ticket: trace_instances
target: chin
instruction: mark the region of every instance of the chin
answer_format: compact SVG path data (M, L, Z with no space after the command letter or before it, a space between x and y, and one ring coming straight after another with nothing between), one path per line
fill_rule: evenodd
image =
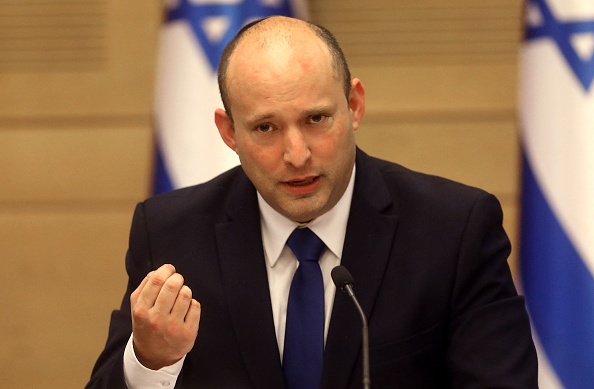
M305 211L302 209L298 209L300 210L297 210L291 214L290 219L299 223L307 223L315 219L323 214L324 212L318 209Z
M294 221L300 223L308 222L315 219L325 213L328 210L325 208L326 202L321 202L315 196L289 200L285 205L280 207L282 211L281 214Z

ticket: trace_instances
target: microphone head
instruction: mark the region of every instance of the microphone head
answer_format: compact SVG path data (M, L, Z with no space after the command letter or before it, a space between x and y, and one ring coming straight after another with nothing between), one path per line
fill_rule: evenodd
M331 274L332 279L337 288L342 289L347 285L352 285L354 282L353 278L349 271L343 266L337 266L332 269Z

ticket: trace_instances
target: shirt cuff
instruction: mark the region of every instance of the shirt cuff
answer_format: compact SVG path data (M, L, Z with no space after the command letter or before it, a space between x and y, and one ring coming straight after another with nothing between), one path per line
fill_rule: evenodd
M124 351L124 373L126 385L130 389L154 389L173 388L181 371L185 358L185 356L179 361L172 365L164 367L158 370L152 370L145 367L137 360L133 347L133 335L131 335Z

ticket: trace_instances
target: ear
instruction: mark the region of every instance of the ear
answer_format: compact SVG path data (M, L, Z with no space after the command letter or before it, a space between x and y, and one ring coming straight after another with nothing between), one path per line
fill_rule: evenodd
M215 110L215 123L218 129L220 135L223 140L227 146L237 153L237 146L235 137L235 133L232 122L225 110L219 108Z
M364 87L362 83L359 79L355 78L351 82L351 88L349 96L349 108L351 115L353 130L357 130L364 114L365 110L365 91Z

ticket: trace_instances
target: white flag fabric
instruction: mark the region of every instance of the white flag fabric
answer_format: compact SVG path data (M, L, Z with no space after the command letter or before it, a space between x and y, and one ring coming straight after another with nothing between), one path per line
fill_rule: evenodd
M254 20L273 15L281 15L307 18L306 0L170 0L165 2L166 6L165 22L161 32L157 68L155 114L155 151L154 194L203 182L239 163L238 158L221 140L214 122L214 110L222 106L218 89L216 71L220 56L225 46L244 25Z
M522 288L526 298L539 354L541 388L562 388L573 389L594 387L594 88L594 0L528 0L525 9L526 34L521 54L520 95L521 136L523 155L521 242L520 256Z

